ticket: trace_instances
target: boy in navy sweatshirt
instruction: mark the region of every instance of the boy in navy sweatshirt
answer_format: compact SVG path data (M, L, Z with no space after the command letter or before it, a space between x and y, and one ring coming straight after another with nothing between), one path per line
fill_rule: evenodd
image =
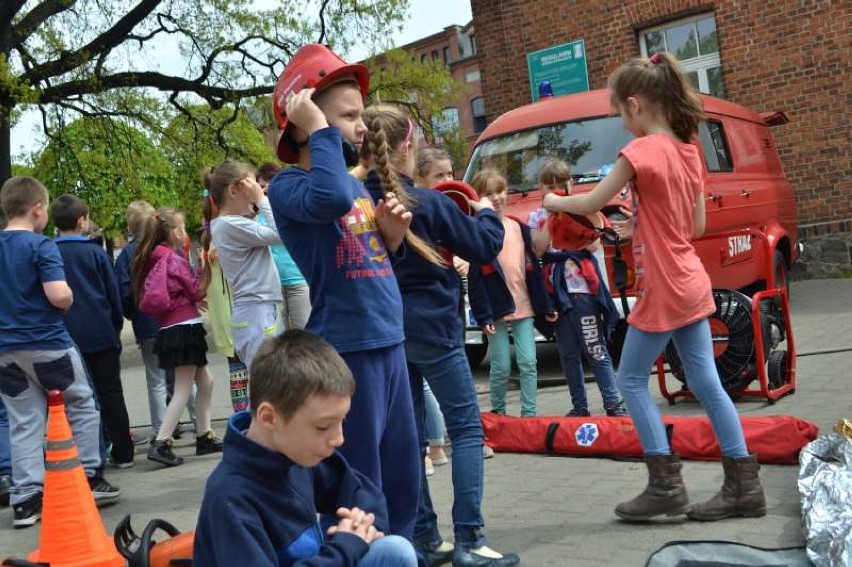
M89 227L89 211L87 205L75 195L66 194L58 197L50 207L51 219L61 234L55 241L64 262L67 281L75 297L75 302L63 316L68 331L81 353L93 382L105 431L112 445L111 462L120 469L132 466L134 458L134 446L130 435L128 414L125 403L120 375L121 331L123 324L123 314L119 289L112 262L99 244L85 236Z
M237 563L244 567L415 567L417 560L411 543L398 536L384 536L388 526L386 502L378 487L349 466L345 458L335 450L343 443L343 424L356 386L350 369L329 344L318 336L299 330L291 330L267 340L258 351L252 365L249 379L250 410L236 413L229 420L222 460L207 481L194 540L194 566L199 567L229 567ZM336 515L339 520L323 534L317 520L317 513Z
M388 501L390 533L412 538L417 509L421 465L404 348L402 300L391 263L392 255L405 255L402 244L412 217L391 193L376 205L360 182L347 172L347 163L355 165L366 128L361 118L369 73L364 65L349 65L325 46L313 44L301 48L290 60L273 93L274 112L282 131L277 153L282 162L294 164L274 177L269 186L269 198L281 239L309 284L312 309L306 329L323 337L340 353L354 375L357 389L345 427L347 443L340 449L354 467L382 489Z

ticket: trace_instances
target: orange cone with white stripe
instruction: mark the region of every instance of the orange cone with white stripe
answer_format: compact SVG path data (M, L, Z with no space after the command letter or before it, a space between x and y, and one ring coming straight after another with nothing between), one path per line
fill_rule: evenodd
M62 392L53 389L48 396L49 410L48 414L44 488L40 540L40 547L28 555L28 561L48 563L53 567L124 567L124 560L116 549L113 539L107 535L95 503L66 415Z

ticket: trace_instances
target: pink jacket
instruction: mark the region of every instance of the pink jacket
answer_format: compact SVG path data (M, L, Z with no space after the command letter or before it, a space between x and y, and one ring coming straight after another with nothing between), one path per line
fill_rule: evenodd
M196 304L204 298L197 279L188 262L168 246L161 244L154 249L146 267L147 273L142 289L139 305L140 311L156 319L162 328L201 316Z

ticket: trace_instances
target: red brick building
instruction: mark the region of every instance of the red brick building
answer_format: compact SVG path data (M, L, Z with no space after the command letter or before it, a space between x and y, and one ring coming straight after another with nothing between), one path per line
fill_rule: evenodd
M454 80L464 85L459 97L445 108L442 116L433 117L433 128L440 143L440 132L458 127L467 138L471 149L478 135L486 127L485 102L482 93L479 67L481 58L477 51L474 26L472 22L464 26L452 25L439 32L400 47L422 61L440 61L446 65ZM457 170L463 170L464 163L455 164Z
M852 3L841 0L806 1L802 0L751 1L641 0L628 2L609 0L471 0L487 119L531 101L527 59L529 53L580 39L584 40L590 89L605 88L608 74L627 59L665 49L678 55L685 70L701 90L759 110L782 109L790 118L789 124L773 128L786 172L798 194L800 236L805 238L829 232L852 234L852 160L850 156L850 102L852 98L850 59L852 48ZM852 239L847 237L847 263Z

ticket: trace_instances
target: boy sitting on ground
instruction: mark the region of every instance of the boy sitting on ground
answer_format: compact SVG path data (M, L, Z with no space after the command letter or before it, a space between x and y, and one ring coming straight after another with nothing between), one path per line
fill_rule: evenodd
M264 341L250 368L250 410L236 413L230 418L226 434L223 459L208 479L195 537L194 560L195 567L231 566L236 560L242 566L414 567L417 563L412 545L400 536L383 536L388 524L385 498L372 482L349 466L345 458L335 450L343 443L342 423L349 409L355 385L351 371L334 349L320 337L304 331L292 330ZM324 536L317 521L317 513L337 515L338 521Z

